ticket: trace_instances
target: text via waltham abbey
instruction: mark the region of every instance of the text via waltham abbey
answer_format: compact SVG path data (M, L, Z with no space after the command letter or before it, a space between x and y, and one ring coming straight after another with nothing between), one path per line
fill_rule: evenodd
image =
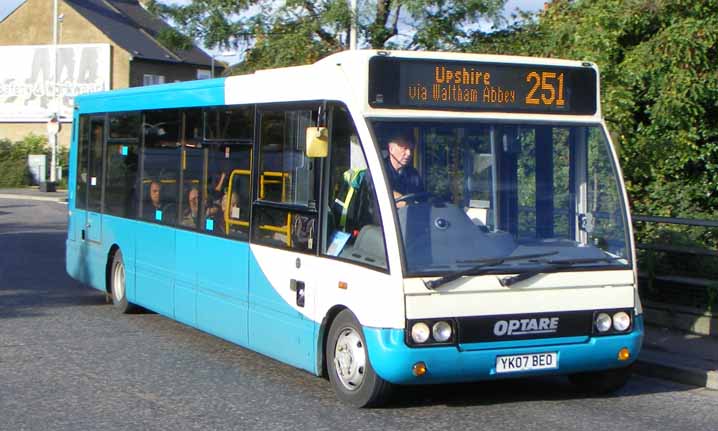
M464 67L453 69L443 66L435 66L434 79L431 84L419 82L409 85L407 89L409 99L418 102L484 104L514 104L516 100L516 90L491 85L491 73Z

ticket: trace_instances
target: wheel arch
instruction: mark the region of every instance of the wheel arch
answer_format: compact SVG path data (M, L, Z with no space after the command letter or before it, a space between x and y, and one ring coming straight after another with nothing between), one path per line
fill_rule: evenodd
M109 249L107 256L105 276L105 290L108 295L112 295L111 288L111 276L112 266L115 254L120 250L120 246L115 243Z
M328 378L328 370L325 356L327 339L328 337L329 329L339 313L346 309L351 311L349 308L342 304L338 304L329 309L321 322L317 339L317 353L316 357L317 359L316 368L318 371L318 375L325 378Z

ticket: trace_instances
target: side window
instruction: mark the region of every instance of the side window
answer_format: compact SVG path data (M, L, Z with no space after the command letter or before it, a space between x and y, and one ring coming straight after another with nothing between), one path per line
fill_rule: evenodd
M87 202L87 209L91 211L101 212L102 208L103 161L103 146L105 134L105 120L104 116L92 116L90 120L89 155L88 174L88 180L89 184Z
M616 177L609 145L600 128L592 127L586 131L580 130L587 135L584 139L587 146L587 161L588 165L587 194L588 212L594 216L594 231L589 233L590 242L621 256L626 256L626 242L624 222L625 217L621 203L621 191L614 179Z
M80 209L85 209L87 205L87 191L89 179L88 168L88 155L90 132L90 122L88 116L84 115L80 117L77 150L76 188L75 199L75 208Z
M225 141L229 140L238 141L251 141L253 137L254 112L251 107L243 106L235 106L231 107L224 107L210 108L205 111L205 130L204 135L206 140L214 140Z
M258 200L254 208L253 221L253 241L270 245L310 252L316 250L317 236L317 220L315 178L315 168L319 166L317 160L306 157L305 152L306 127L315 124L316 111L308 110L267 110L261 112L260 119L259 169L258 176Z
M259 199L280 203L316 207L314 184L314 160L305 156L305 129L312 124L312 111L272 111L262 113L261 120L261 135L259 179Z
M174 225L176 221L178 212L180 149L181 145L180 140L181 110L159 110L157 111L146 111L144 115L143 131L144 135L143 158L143 172L141 184L142 200L140 208L140 217L145 220L168 225Z
M208 145L208 169L206 218L203 231L216 235L248 240L249 224L250 196L249 196L251 173L250 169L251 161L251 147L244 144L218 144L214 143Z
M105 213L123 217L135 217L137 212L136 206L137 196L137 177L139 160L141 113L117 113L109 114L109 130L107 146L107 179L105 189Z
M332 112L329 168L327 172L328 196L329 209L325 222L326 239L322 248L322 253L380 268L387 268L385 243L378 208L376 194L367 168L367 164L356 131L347 111L341 108L335 108Z
M252 153L254 130L254 106L230 106L204 109L204 136L207 172L206 181L203 186L203 200L206 205L200 230L214 235L245 240L249 239L249 225Z

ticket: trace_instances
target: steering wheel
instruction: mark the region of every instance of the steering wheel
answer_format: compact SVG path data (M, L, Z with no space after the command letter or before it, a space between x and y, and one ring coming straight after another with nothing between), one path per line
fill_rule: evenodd
M395 203L406 201L407 203L420 202L428 200L432 195L430 192L418 192L414 193L409 193L395 198Z

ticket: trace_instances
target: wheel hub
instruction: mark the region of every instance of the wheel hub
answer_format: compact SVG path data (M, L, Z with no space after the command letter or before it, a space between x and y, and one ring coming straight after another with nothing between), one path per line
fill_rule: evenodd
M114 268L113 279L112 292L116 301L119 302L124 298L125 276L124 266L122 263L118 263Z
M362 340L359 334L352 328L346 328L340 332L335 348L334 357L335 366L339 379L344 387L350 390L355 390L360 387L364 379L366 363L366 354Z

